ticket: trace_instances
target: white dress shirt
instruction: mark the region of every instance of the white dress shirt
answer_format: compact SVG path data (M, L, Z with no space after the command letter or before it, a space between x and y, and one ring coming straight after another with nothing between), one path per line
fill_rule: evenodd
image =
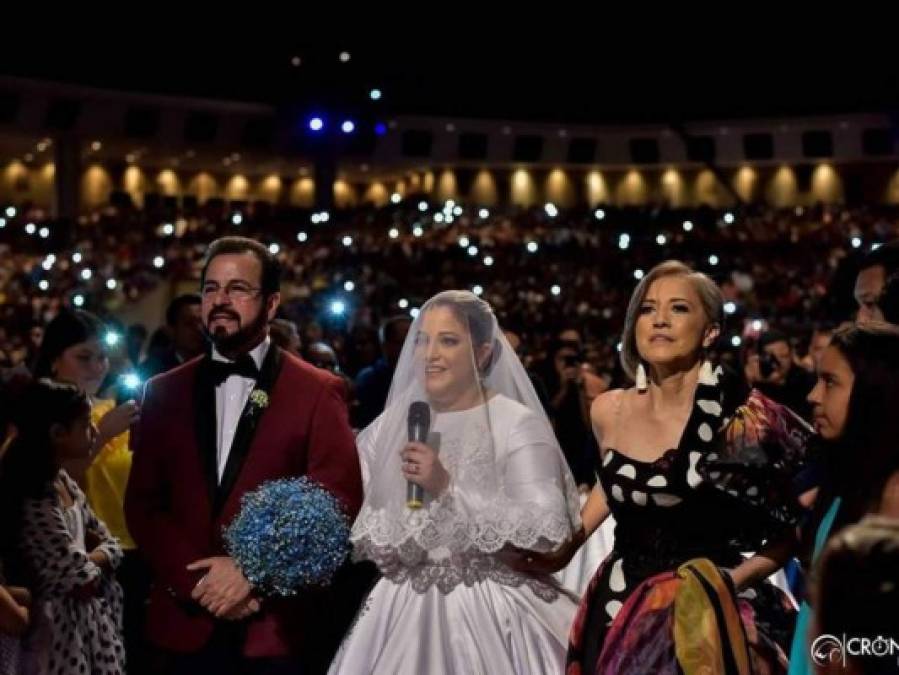
M236 431L250 394L257 384L256 380L235 374L229 376L222 384L216 387L217 445L217 459L218 481L221 481L230 453ZM255 364L260 369L270 346L269 336L249 353ZM228 362L214 347L211 355L213 360Z

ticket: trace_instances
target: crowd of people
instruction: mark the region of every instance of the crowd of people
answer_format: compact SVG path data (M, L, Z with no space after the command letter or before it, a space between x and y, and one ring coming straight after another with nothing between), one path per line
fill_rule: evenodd
M272 247L283 264L288 295L281 314L296 323L309 344L322 337L334 347L342 370L353 378L372 356L376 329L383 318L417 309L425 299L445 288L476 290L494 307L505 328L517 332L528 354L544 355L557 326L579 330L587 344L585 359L609 375L616 371L616 337L623 323L622 306L640 274L664 259L679 258L708 273L723 286L727 300L735 303L727 337L742 334L744 318L765 320L803 342L816 321L842 321L850 316L853 268L864 252L899 235L899 210L891 207L856 208L816 207L782 210L754 207L729 210L623 208L563 209L548 205L527 209L479 208L450 201L437 204L411 196L395 206L332 212L323 223L319 212L280 211L247 204L211 205L199 210L108 208L77 224L43 222L22 206L0 231L0 247L3 251L0 356L8 364L30 357L29 329L43 325L62 307L74 305L110 317L160 283L196 279L206 247L215 237L230 234L248 235ZM38 235L47 226L48 238Z
M592 485L593 442L584 414L594 396L626 379L619 365L618 352L627 296L642 274L659 261L676 257L716 279L725 295L726 328L714 347L731 367L744 370L751 382L786 390L776 398L808 417L810 409L804 398L814 366L814 350L825 343L834 328L854 315L855 272L870 249L899 235L899 210L891 207L773 209L752 206L728 211L599 207L564 210L548 205L526 209L482 209L449 201L436 204L415 196L384 209L362 208L328 214L213 201L199 208L177 210L173 204L136 210L123 200L67 229L50 226L47 239L40 238L40 219L28 235L32 212L22 207L0 232L0 246L10 247L0 277L0 366L32 365L44 326L63 307L80 307L100 315L120 338L107 384L118 382L123 373L134 373L141 381L202 351L198 298L183 298L168 309L165 326L118 324L115 313L161 283L195 283L208 243L218 235L248 235L271 247L285 271L285 296L274 331L296 353L344 378L354 428L363 429L386 399L390 361L396 358L407 325L426 298L447 287L473 290L491 304L551 414L579 484Z
M42 238L21 228L25 211L0 230L0 246L9 247L2 270L3 443L0 462L0 664L15 672L110 673L131 672L315 672L691 672L831 672L833 653L810 652L810 635L888 635L893 628L899 500L899 458L890 417L899 402L899 212L889 208L768 210L574 209L486 210L413 199L385 208L314 216L229 207L189 215L112 210ZM337 496L351 522L355 559L328 592L299 602L260 596L224 551L220 530L240 509L240 496L267 480L302 473L312 476ZM115 311L160 284L195 280L197 290L171 299L163 326L120 325ZM576 563L611 522L615 543L572 589L553 577ZM426 401L436 415L435 436L407 443L406 415L414 401ZM897 664L843 648L841 655L859 673ZM410 482L423 488L428 504L414 519L401 500ZM296 623L311 608L327 606L334 617L313 627ZM778 588L765 579L789 565L806 570ZM253 391L267 402L253 414L242 413ZM845 584L858 582L864 603L845 593Z

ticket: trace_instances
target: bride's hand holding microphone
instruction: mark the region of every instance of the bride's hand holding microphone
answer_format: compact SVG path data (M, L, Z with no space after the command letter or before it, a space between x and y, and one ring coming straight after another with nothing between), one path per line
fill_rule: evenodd
M437 496L443 492L449 484L450 475L440 461L436 450L422 442L408 442L401 451L402 463L402 472L407 481L421 487L432 496Z

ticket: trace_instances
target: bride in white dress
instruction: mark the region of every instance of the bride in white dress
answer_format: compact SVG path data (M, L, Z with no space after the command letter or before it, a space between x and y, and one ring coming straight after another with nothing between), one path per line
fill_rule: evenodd
M580 526L578 493L547 418L520 362L506 341L488 304L467 291L445 291L427 302L412 325L393 380L386 409L358 438L366 497L352 531L355 558L374 560L383 575L367 598L331 666L331 674L524 674L561 673L577 600L550 576L520 574L503 564L504 553L511 550L547 552L558 549ZM408 414L413 402L424 402L431 416L427 443L408 442ZM423 487L424 499L420 509L407 506L407 481Z

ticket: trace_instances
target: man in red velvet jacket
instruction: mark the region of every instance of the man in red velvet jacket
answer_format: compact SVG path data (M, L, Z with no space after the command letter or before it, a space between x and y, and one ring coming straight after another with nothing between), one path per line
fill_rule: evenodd
M165 652L168 673L298 673L309 607L303 592L293 598L259 597L222 546L222 531L239 512L241 496L271 479L307 475L335 494L351 522L362 501L360 468L345 405L330 376L271 344L267 328L279 305L279 264L266 247L250 239L227 236L209 247L201 281L203 322L213 345L212 352L151 380L146 386L140 417L133 434L134 460L125 500L128 528L153 571L154 583L148 608L147 631L150 640Z

